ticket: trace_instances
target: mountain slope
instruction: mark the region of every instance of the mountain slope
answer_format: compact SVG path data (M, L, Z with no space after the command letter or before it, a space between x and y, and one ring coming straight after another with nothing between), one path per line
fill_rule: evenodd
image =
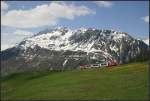
M2 64L2 74L9 74L14 72L42 70L55 70L74 69L79 67L79 65L84 64L92 64L96 63L93 61L105 61L114 60L118 62L120 64L129 62L137 57L143 59L148 56L148 47L143 41L135 39L128 34L123 32L119 32L111 30L104 30L88 28L89 29L82 28L75 30L71 30L65 27L57 27L59 28L52 29L48 29L44 30L33 36L24 40L16 46L5 51L1 52Z
M56 100L95 100L93 99L102 100L111 100L109 99L116 100L148 100L149 91L148 90L149 86L148 79L148 62L144 62L142 63L134 63L123 65L117 66L113 68L109 69L108 68L96 69L88 69L81 71L82 70L78 70L59 72L26 72L18 74L11 75L7 77L3 78L2 82L1 97L2 100L18 100L24 100L38 99L45 100L43 99Z

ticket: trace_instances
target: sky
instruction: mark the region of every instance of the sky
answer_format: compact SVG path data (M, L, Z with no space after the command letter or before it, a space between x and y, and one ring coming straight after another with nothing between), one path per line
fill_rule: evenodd
M71 29L76 29L82 27L88 28L107 29L112 29L118 31L125 32L136 38L141 39L148 39L149 37L149 1L5 1L1 1L1 50L4 50L13 46L17 44L23 40L23 39L31 36L34 34L38 33L38 32L47 28L62 26L67 27Z

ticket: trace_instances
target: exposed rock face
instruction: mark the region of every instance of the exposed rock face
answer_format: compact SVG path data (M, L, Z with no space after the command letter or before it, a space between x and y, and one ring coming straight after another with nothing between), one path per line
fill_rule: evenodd
M126 33L122 32L119 32L111 30L107 30L91 29L92 28L86 29L82 28L75 30L71 30L65 27L59 27L61 28L51 29L47 29L38 33L38 34L24 40L21 43L14 47L1 52L2 68L1 67L2 73L2 75L6 75L11 73L24 71L47 70L56 70L73 69L77 68L80 64L86 64L93 63L93 60L99 60L106 61L110 59L117 60L117 62L121 64L123 63L127 63L136 58L137 57L143 58L143 59L147 56L148 52L148 45L146 45L143 41L135 39Z

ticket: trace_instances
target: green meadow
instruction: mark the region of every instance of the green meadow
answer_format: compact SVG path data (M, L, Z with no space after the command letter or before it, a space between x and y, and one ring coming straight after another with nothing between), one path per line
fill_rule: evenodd
M39 99L60 100L95 100L99 99L104 100L123 100L121 99L128 100L148 100L149 93L148 88L149 90L149 81L148 62L140 62L136 63L132 63L128 64L120 65L110 68L96 68L81 70L77 70L58 72L42 71L44 72L28 72L12 74L12 75L1 78L1 99L4 100L18 100L25 99L23 100Z

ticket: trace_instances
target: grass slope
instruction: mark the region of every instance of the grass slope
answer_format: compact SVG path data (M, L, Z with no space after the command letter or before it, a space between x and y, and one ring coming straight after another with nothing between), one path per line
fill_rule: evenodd
M99 69L95 69L77 70L61 72L43 72L37 73L39 72L26 73L14 74L10 76L3 78L2 77L1 98L4 99L15 99L13 100L20 99L66 99L70 100L72 99L76 100L81 99L87 100L86 99L92 100L93 99L117 99L134 100L138 99L140 100L144 100L148 99L148 67L148 63L146 62L142 62L140 63L134 63L123 65L117 66L111 69L105 68Z

